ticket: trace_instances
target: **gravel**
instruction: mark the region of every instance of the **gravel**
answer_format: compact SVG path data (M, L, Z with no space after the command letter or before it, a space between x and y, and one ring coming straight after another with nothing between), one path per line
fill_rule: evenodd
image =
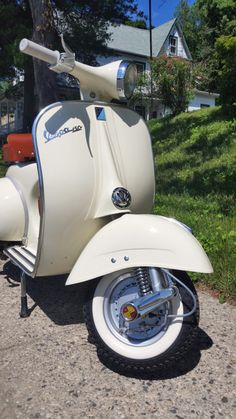
M98 359L95 346L88 342L86 328L83 322L82 308L85 292L85 286L64 287L66 277L28 280L29 304L32 313L28 319L19 318L20 289L19 284L19 271L7 261L1 261L0 266L1 319L0 362L0 419L29 418L127 418L141 417L165 419L170 418L236 418L236 355L235 351L236 333L236 308L227 304L220 305L217 300L205 293L200 292L201 319L198 342L186 360L182 361L160 379L144 380L121 376L106 368Z

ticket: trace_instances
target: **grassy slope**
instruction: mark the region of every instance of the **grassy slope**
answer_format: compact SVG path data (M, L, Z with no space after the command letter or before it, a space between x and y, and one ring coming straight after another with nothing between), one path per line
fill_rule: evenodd
M233 295L236 299L236 273L235 269L236 251L236 212L235 208L236 188L236 107L228 111L223 111L220 106L191 113L185 113L173 118L169 117L158 121L154 120L149 122L153 143L156 166L156 182L157 188L155 213L172 216L182 221L192 227L195 235L201 242L208 254L214 267L214 275L200 275L207 284L220 291L222 296ZM195 279L199 278L199 273L194 275Z

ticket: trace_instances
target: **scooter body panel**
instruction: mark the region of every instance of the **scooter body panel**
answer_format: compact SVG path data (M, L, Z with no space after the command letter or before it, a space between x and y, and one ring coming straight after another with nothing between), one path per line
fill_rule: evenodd
M17 189L18 195L21 199L23 205L24 211L24 226L23 233L20 239L25 246L26 244L35 252L37 248L39 232L40 217L39 210L39 195L38 176L36 163L21 163L10 166L6 175L12 182Z
M153 203L154 191L154 175L153 160L150 137L146 126L141 117L131 110L120 106L97 103L72 101L53 104L43 110L36 120L33 129L34 145L39 177L39 185L40 207L41 212L39 234L35 267L32 276L41 276L61 274L70 272L83 249L92 238L106 223L111 221L111 217L128 212L141 213L150 211ZM129 207L122 209L115 206L112 201L112 191L118 187L122 187L127 189L131 195L131 203Z
M117 271L133 267L145 266L149 266L188 271L202 272L209 273L213 271L209 259L200 244L191 233L191 232L174 220L160 216L150 215L141 215L127 214L115 220L108 224L97 233L88 244L80 256L67 280L67 285L73 284L85 281Z
M0 241L15 241L22 240L24 229L25 221L23 204L18 191L15 186L13 182L9 178L5 177L5 178L0 179L0 203L1 201L0 210Z

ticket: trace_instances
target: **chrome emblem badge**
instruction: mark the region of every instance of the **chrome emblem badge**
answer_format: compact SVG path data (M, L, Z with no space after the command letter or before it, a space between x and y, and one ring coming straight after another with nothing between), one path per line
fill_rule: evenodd
M113 203L116 207L121 209L129 207L131 203L131 196L128 190L122 187L115 188L112 194L112 201Z

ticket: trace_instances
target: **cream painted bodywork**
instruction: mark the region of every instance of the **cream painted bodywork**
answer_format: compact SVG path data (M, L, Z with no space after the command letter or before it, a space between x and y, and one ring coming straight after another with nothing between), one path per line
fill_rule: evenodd
M119 93L117 89L117 75L119 67L123 60L119 60L99 67L94 67L75 61L73 69L69 73L80 81L81 94L83 100L91 100L92 97L96 100L103 100L107 101L110 100L115 99L119 100ZM53 67L50 68L53 70Z
M154 191L154 173L151 143L147 127L141 117L132 111L121 106L87 102L65 102L54 104L44 109L35 122L33 133L37 164L31 164L11 167L7 175L16 183L24 198L25 222L23 246L14 246L5 251L10 258L31 276L46 276L67 273L71 271L79 256L88 243L97 232L114 217L127 212L141 213L150 211L153 203ZM115 207L111 198L113 190L118 187L123 187L129 190L132 200L130 207L122 210ZM103 110L102 119L97 118L98 109ZM40 198L40 217L37 199ZM133 155L135 149L135 159Z
M78 283L111 273L132 267L145 266L150 266L180 270L210 273L213 271L209 259L199 243L189 231L174 220L159 216L151 215L141 215L127 214L108 224L95 235L86 247L80 256L67 280L67 285Z
M41 221L37 267L37 275L51 275L70 272L81 252L98 230L111 220L110 216L130 211L135 212L149 212L152 206L154 193L154 172L151 146L149 134L145 123L137 114L130 110L116 105L95 104L88 102L66 102L55 104L48 108L38 120L35 127L34 140L37 151L40 180L40 189L41 203L43 208ZM131 194L132 202L129 209L121 210L116 208L112 203L111 196L114 189L120 186L127 188ZM97 108L103 108L106 120L98 120L96 114ZM57 134L66 129L67 133L60 136ZM74 127L81 127L78 131L73 132ZM49 133L53 138L46 142L45 137L50 138ZM134 160L133 149L136 154Z
M39 233L40 218L38 205L39 193L38 176L36 163L31 163L29 164L18 164L10 166L8 170L6 175L12 182L15 186L18 192L18 194L21 198L24 210L24 224L23 233L20 240L31 249L34 253L37 248Z
M14 185L11 180L6 177L1 179L0 180L0 203L1 201L0 210L0 241L21 241L23 236L25 223L24 210L22 202L20 195L18 191Z

